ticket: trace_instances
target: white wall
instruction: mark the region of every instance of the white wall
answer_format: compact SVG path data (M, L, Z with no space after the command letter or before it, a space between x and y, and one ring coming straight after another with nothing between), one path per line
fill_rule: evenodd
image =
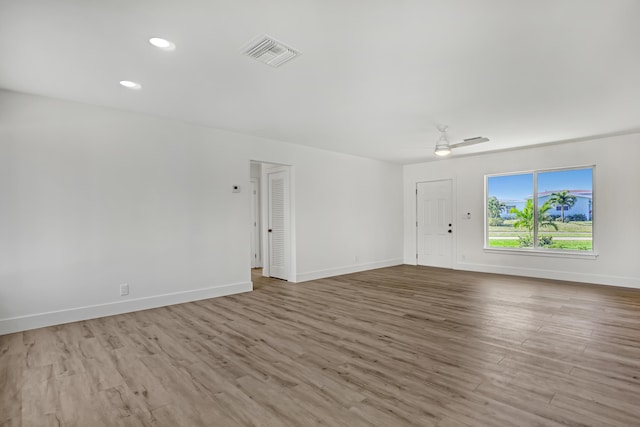
M250 159L295 166L294 194L296 214L296 269L299 280L402 263L402 166L136 114L0 90L0 333L250 290L250 196L249 191ZM131 292L127 298L118 296L120 283L129 283ZM242 185L243 191L234 195L231 190L234 184Z
M607 138L457 158L404 166L405 244L405 264L415 264L416 237L415 232L416 211L415 196L416 182L448 178L454 178L454 213L455 251L454 268L464 270L492 272L623 286L640 288L640 265L637 254L640 243L640 200L638 187L640 183L640 133ZM499 253L484 251L484 174L596 164L594 183L594 244L598 255L596 259L581 259ZM469 211L472 215L470 220L461 219Z

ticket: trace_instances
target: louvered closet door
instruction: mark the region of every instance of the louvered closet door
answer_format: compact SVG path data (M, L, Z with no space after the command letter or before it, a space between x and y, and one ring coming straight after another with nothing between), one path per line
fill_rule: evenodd
M269 219L268 223L269 247L269 275L272 277L288 280L288 262L290 249L289 244L289 183L287 171L268 173L268 190L269 194L268 209Z

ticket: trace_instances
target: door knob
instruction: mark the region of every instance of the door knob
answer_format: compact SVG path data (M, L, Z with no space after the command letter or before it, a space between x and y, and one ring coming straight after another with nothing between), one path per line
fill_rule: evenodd
M450 229L449 228L448 233L452 233L452 230Z
M268 229L268 232L271 233L272 231L272 229Z

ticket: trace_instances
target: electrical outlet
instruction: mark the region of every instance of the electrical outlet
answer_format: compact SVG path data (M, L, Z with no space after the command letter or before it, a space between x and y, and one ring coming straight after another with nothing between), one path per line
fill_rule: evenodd
M127 284L121 284L120 287L120 296L124 296L129 295L129 285Z

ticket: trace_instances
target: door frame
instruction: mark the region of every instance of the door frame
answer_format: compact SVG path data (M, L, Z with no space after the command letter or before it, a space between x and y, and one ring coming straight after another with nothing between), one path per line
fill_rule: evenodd
M451 181L451 217L453 233L451 244L451 269L456 269L457 259L457 245L459 226L456 220L457 216L457 205L458 205L456 197L457 191L455 178L451 177L447 177L445 178L433 179L416 181L414 187L414 195L415 209L414 213L415 223L415 265L419 265L418 261L419 257L419 237L418 233L419 225L419 219L418 212L419 208L418 191L418 184L441 182L444 181Z
M263 266L262 257L262 246L261 241L262 237L261 198L261 193L260 180L256 178L251 178L250 181L252 194L251 195L251 202L252 206L251 213L254 224L252 224L252 238L251 247L253 250L251 256L251 268L260 268Z
M261 200L261 234L263 274L264 277L270 277L270 254L268 230L269 211L268 213L270 195L268 189L269 174L277 172L286 171L288 175L289 186L288 191L289 202L288 219L289 236L288 243L289 249L286 253L288 268L286 280L290 282L296 282L296 244L295 221L295 200L294 196L295 192L294 177L295 168L290 165L278 164L266 162L254 161L263 164L260 182L261 193L263 196Z

